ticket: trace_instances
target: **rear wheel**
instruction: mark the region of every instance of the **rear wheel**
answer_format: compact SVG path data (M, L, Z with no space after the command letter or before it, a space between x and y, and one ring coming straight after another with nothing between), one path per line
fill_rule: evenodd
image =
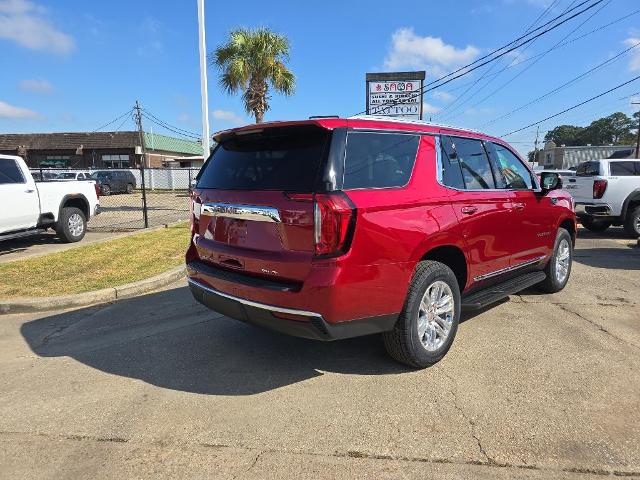
M421 368L431 365L442 359L449 349L457 331L461 307L460 293L457 279L449 267L437 261L425 261L419 263L413 276L404 307L393 330L382 335L388 353L396 360L409 366Z
M66 243L71 243L80 241L84 236L86 232L86 218L84 214L80 209L73 207L64 207L61 212L56 225L56 233L61 240Z
M625 231L630 235L635 238L640 237L640 206L636 206L635 208L629 210L626 217L625 221L624 226Z
M557 235L552 256L545 268L546 279L538 285L542 291L549 293L554 293L563 289L567 284L571 271L573 254L572 243L572 239L568 231L563 228L560 228Z
M107 196L111 194L111 190L110 185L104 184L101 187L101 191L102 195Z
M611 226L611 222L606 221L602 220L595 220L591 218L585 218L580 220L583 227L590 231L597 232L603 232Z
M128 183L126 187L126 193L129 194L133 193L133 185L130 183Z

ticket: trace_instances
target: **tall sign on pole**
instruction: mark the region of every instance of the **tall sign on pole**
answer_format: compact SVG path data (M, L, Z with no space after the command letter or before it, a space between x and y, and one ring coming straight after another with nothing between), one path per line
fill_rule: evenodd
M205 161L209 157L210 151L209 124L208 103L207 71L206 50L205 27L205 19L204 0L197 0L198 15L199 37L200 74L201 80L201 103L202 125L202 141L203 153Z
M368 115L401 117L419 120L423 120L423 89L426 72L422 71L411 72L366 73L366 111Z

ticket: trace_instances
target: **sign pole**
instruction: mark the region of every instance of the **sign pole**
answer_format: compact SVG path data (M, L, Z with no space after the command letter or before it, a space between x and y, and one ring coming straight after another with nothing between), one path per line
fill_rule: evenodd
M202 125L202 143L204 160L208 159L210 152L209 124L208 105L207 65L206 56L205 21L204 0L197 0L198 15L199 45L200 68L201 88L201 103Z

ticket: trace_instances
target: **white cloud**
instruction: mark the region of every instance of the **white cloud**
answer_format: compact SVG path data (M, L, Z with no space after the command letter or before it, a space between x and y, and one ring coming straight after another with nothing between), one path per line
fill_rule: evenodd
M423 102L423 113L426 114L434 114L439 113L442 109L439 107L430 104L426 102Z
M42 94L47 94L52 93L54 89L50 82L46 80L42 79L26 79L21 81L19 85L22 90Z
M395 31L392 36L391 48L385 60L385 68L392 70L405 68L426 69L428 74L438 75L453 68L467 63L477 56L480 50L474 46L470 45L460 48L447 44L440 37L420 36L415 33L412 28L402 28Z
M639 46L631 50L631 58L629 64L629 71L635 72L640 70L640 46ZM624 41L624 44L630 47L640 43L640 38L630 37Z
M454 100L455 98L453 95L445 91L444 91L437 90L433 92L432 97L437 100L439 100L443 102L450 102Z
M234 126L244 125L244 124L248 123L245 118L233 112L219 109L211 110L211 115L214 120L218 120L219 122Z
M0 0L0 37L14 42L21 46L34 50L46 51L58 54L67 54L74 50L75 44L73 37L57 29L45 15L46 9L28 0Z
M41 115L34 111L26 108L18 107L9 104L3 101L0 101L0 118L17 119L32 119L41 118Z

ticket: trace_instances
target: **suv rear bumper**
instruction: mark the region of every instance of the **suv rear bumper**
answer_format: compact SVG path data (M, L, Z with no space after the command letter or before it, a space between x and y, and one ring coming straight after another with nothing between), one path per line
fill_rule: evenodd
M606 204L597 204L577 203L576 201L575 208L575 212L578 217L608 217L612 216L612 209L610 205Z
M194 298L199 302L211 309L232 318L293 336L318 340L328 341L379 333L393 329L397 319L397 315L385 315L335 323L329 323L318 313L275 306L253 301L221 292L189 277L188 282ZM277 315L290 316L296 316L296 320L284 318Z

